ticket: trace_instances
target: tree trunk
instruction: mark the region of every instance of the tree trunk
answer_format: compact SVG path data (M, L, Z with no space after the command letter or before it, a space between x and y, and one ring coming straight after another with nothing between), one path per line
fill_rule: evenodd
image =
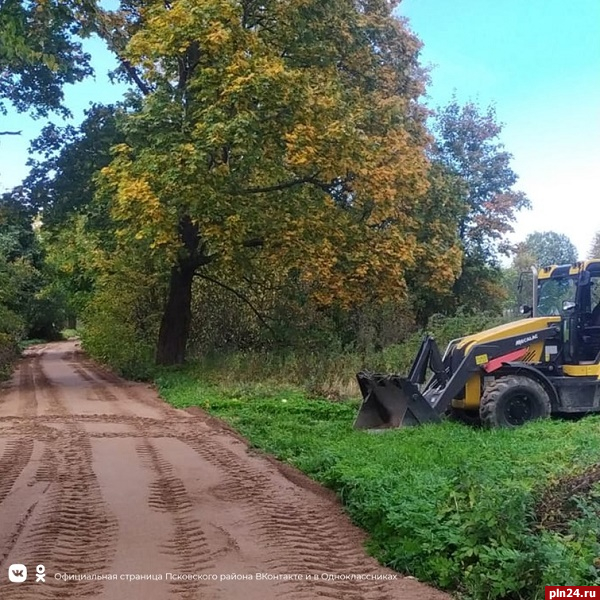
M168 298L161 322L157 346L156 363L160 365L171 365L180 364L184 362L191 321L192 284L196 267L189 264L180 264L174 266L171 271Z
M177 262L171 270L168 298L162 317L159 333L156 356L156 363L160 365L175 365L184 363L191 322L192 285L194 277L198 268L207 265L215 259L216 255L209 255L205 254L206 244L202 242L197 223L194 223L189 215L184 215L180 217L178 226L179 236L182 246L182 251Z

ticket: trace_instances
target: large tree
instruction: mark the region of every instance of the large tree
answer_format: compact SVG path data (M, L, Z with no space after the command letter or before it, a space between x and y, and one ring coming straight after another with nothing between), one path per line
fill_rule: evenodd
M529 265L545 266L555 264L569 264L577 261L577 249L567 235L558 233L553 231L545 231L543 232L535 232L528 234L524 241L517 245L515 260L515 264L524 263L523 256L529 261Z
M596 259L600 258L600 231L596 232L592 241L588 255L588 259Z
M18 192L29 205L42 212L45 227L58 226L76 213L92 215L99 223L99 227L108 226L108 218L106 207L91 206L96 194L96 177L100 170L110 164L112 159L111 148L125 139L117 127L118 108L113 106L94 105L86 111L83 122L78 126L67 125L62 127L49 123L31 144L30 150L35 156L30 159L28 163L31 169Z
M112 160L111 147L123 140L117 126L117 117L119 109L113 106L94 105L87 110L83 122L78 126L67 125L62 127L52 124L47 125L30 146L35 156L29 159L30 172L21 185L5 195L41 218L42 226L40 236L45 254L45 271L53 279L47 290L54 295L63 297L71 324L82 311L92 294L99 271L98 260L105 254L109 255L115 249L114 228L107 206L95 200L96 178L100 170Z
M511 167L512 156L500 141L502 125L498 122L494 107L489 107L484 111L471 101L461 106L454 97L448 105L438 110L433 127L436 138L436 145L432 159L438 161L464 182L463 195L465 210L459 224L459 236L463 243L466 253L483 254L492 258L499 252L505 252L509 249L504 241L505 234L511 232L518 211L531 206L524 193L514 189L518 177Z
M126 141L115 148L115 159L103 172L105 197L110 197L122 244L146 242L147 251L165 255L171 263L169 290L158 341L157 361L176 364L184 359L189 327L193 278L209 269L215 278L232 278L256 267L295 277L318 304L348 306L368 298L390 299L404 294L406 270L414 265L423 243L418 237L421 200L427 189L424 116L417 100L423 90L423 76L417 60L420 44L398 19L392 17L390 2L316 1L267 2L210 0L201 4L189 0L174 3L148 2L136 13L135 23L143 22L120 55L139 82L145 97L143 109L129 118L125 126Z
M568 264L577 261L577 249L567 236L553 231L532 232L521 242L516 245L511 266L503 270L504 285L507 295L505 308L517 314L518 307L524 304L530 305L532 301L531 266L540 267L555 264Z
M407 275L412 303L417 323L424 327L432 315L445 312L449 309L454 310L453 284L462 273L464 251L459 234L459 225L467 211L464 199L466 185L460 176L450 172L448 168L433 156L431 162L429 172L429 190L420 205L419 217L420 226L417 238L420 243L416 264Z
M498 285L500 274L498 259L499 254L509 252L510 248L504 237L511 231L518 211L529 207L530 203L525 194L514 189L518 177L511 167L512 156L504 147L500 140L502 126L498 121L493 107L483 110L472 101L461 106L455 97L448 105L438 110L433 125L436 142L430 159L443 169L462 204L462 211L458 211L457 231L463 250L461 273L454 286L453 297L446 305L446 310L462 306L470 310L497 310L501 309L502 286Z
M45 269L43 252L37 235L31 227L33 212L18 196L6 194L0 197L0 323L0 333L10 333L18 337L23 334L38 337L44 336L48 338L56 333L55 328L62 316L60 303L56 297L43 293L48 280ZM20 323L17 328L14 323Z

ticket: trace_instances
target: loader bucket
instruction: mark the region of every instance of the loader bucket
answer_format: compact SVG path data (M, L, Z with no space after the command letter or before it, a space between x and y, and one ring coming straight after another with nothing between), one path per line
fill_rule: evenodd
M354 424L354 429L378 429L393 428L416 425L428 422L440 422L440 416L421 393L416 385L407 378L394 375L387 375L362 372L357 375L358 382L363 398L362 404Z

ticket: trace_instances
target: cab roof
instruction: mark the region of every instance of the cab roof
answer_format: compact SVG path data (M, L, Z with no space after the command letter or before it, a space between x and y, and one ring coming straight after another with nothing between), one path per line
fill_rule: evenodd
M600 259L589 259L591 260L581 261L573 264L559 265L552 265L540 268L538 272L538 279L559 278L578 275L581 271L589 271L590 273L600 275Z

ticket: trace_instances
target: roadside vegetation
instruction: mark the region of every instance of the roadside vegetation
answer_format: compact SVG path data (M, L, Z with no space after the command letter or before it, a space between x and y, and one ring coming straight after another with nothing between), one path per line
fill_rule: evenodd
M413 362L425 334L431 334L443 349L449 341L502 323L505 319L497 314L481 313L476 315L457 315L450 317L435 315L429 320L427 328L411 330L402 341L382 347L372 343L358 348L354 346L343 347L340 341L324 346L312 345L308 348L283 348L277 351L270 349L252 349L216 352L195 356L192 361L202 373L205 380L228 389L240 386L254 386L258 383L266 388L291 385L303 390L309 396L334 400L355 399L360 396L355 374L361 370L401 373L407 373Z
M598 465L600 461L600 418L592 417L579 421L540 421L515 430L483 430L452 422L373 434L351 430L358 406L357 402L334 402L310 398L297 388L269 385L234 385L211 384L211 373L193 365L183 371L164 372L156 379L160 393L175 407L198 406L227 421L256 447L298 467L313 478L336 491L353 521L370 533L369 550L386 565L469 598L544 598L544 585L600 585L600 545L597 534L600 527L600 491Z
M25 340L39 339L50 340L59 338L58 324L66 318L64 299L54 288L51 278L51 274L44 261L44 252L39 235L31 226L35 212L18 201L5 195L0 201L0 381L8 376Z

